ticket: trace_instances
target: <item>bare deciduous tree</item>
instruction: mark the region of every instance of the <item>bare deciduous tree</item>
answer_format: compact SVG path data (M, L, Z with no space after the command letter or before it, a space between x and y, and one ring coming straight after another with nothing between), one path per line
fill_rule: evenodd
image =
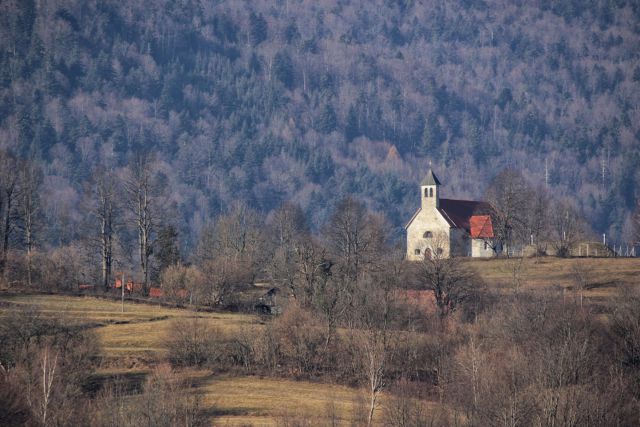
M481 397L486 387L483 383L487 368L485 358L486 356L478 342L476 337L471 336L467 345L463 346L456 355L456 369L462 388L458 397L467 408L467 416L473 426L477 422L476 415L479 408Z
M419 288L432 291L440 319L443 325L446 318L473 295L474 287L480 286L480 279L458 258L453 257L445 258L443 251L438 246L431 257L426 257L417 267L416 281ZM438 240L436 235L433 240Z
M361 353L363 373L366 380L369 397L369 408L367 420L367 425L372 426L375 411L378 405L379 396L387 384L389 367L398 346L396 337L392 332L392 321L394 317L395 307L394 292L398 287L401 275L398 269L402 269L403 263L390 263L388 267L375 274L368 274L365 280L361 280L355 305L356 313L355 336Z
M529 207L532 193L532 188L519 171L508 169L496 176L487 189L485 196L486 201L490 203L493 209L492 215L493 227L496 242L500 244L508 255L514 244L522 242L527 230L527 223Z
M378 405L378 398L385 385L385 372L387 368L389 355L389 351L386 333L375 329L371 330L360 331L360 338L362 354L364 359L363 364L364 371L367 382L369 397L369 410L367 420L367 426L372 426L375 411Z
M577 260L572 264L571 269L572 277L574 284L579 296L579 302L581 309L583 306L584 291L590 286L593 275L593 271L590 258L583 260Z
M322 246L311 236L307 239L302 239L295 244L294 249L295 279L296 292L295 293L296 297L300 297L302 306L308 306L316 302L315 298L324 293L319 289L325 285L330 275L332 264L327 258L326 249Z
M58 354L54 352L53 356L50 354L51 350L47 347L45 347L42 353L40 367L42 376L41 380L42 394L40 397L40 405L39 409L41 421L43 426L46 426L48 422L48 413L51 401L54 382L56 378L56 371L58 359Z
M159 219L159 205L158 196L159 190L155 184L152 167L149 158L139 157L128 167L128 175L123 184L128 197L128 207L132 215L132 219L138 234L138 252L140 265L143 277L143 292L148 294L150 270L150 259L153 251Z
M550 231L549 212L551 202L549 195L544 187L537 187L532 193L532 197L528 211L527 223L530 236L533 241L533 245L537 255L542 255L546 254Z
M526 278L526 274L528 267L528 265L525 257L518 257L507 261L504 266L505 271L511 278L513 287L516 292L519 291Z
M565 257L570 256L572 251L575 246L585 234L586 227L579 215L576 208L568 201L558 201L555 205L550 214L551 228L552 244L558 256Z
M0 211L1 219L0 234L2 238L0 260L0 277L6 274L10 237L15 227L18 216L17 210L18 206L20 186L19 188L20 167L19 162L12 154L4 151L0 151Z
M242 290L246 290L252 282L254 278L254 273L251 266L242 260L228 257L220 257L205 261L200 267L206 279L203 285L203 292L204 302L214 306L219 305L226 305L230 303L233 296Z
M218 218L215 224L206 228L201 235L196 254L197 263L207 279L207 284L205 293L209 303L216 305L226 303L229 297L237 291L253 282L268 256L263 228L263 224L260 220L257 213L244 205L238 204L233 207L230 212Z
M387 240L385 222L383 218L369 213L363 203L348 196L339 203L326 228L326 233L333 253L347 277L355 282L363 270L373 267L380 259L384 251Z
M384 404L384 418L383 425L391 427L416 427L440 425L445 425L448 423L435 419L438 416L436 408L428 408L424 401L416 398L419 392L420 385L411 382L405 379L401 379L394 384L393 394L390 393Z
M104 290L108 291L111 279L113 260L113 248L115 236L116 221L119 209L118 202L118 184L116 178L111 172L97 169L94 173L94 182L92 186L92 207L91 211L98 223L99 230L97 239L100 250L101 262L101 283Z
M272 231L272 236L278 245L291 246L293 241L303 236L306 237L310 232L308 223L300 206L287 202L275 211L273 215L268 222Z
M20 226L22 230L24 246L26 251L27 271L27 283L30 288L32 284L33 266L33 255L36 243L36 231L38 227L38 219L40 212L40 200L39 193L42 182L42 172L39 167L32 163L27 163L23 169L21 175L21 180L22 194L20 206Z
M620 363L626 376L630 379L632 390L637 396L640 392L640 297L637 292L629 288L624 290L621 296L615 304L615 309L612 314L609 328L613 343L613 352L614 356Z
M634 233L633 240L634 238L634 243L640 243L640 201L639 201L632 218L633 223Z
M268 223L273 247L273 255L266 265L267 272L273 284L286 286L295 298L301 298L298 278L298 269L297 256L300 250L304 251L307 242L312 239L306 219L300 207L286 202L275 212ZM308 304L309 299L301 303Z
M344 287L339 278L332 277L325 270L314 282L313 297L313 307L321 313L327 326L326 339L324 347L328 349L336 334L339 323L343 318L348 306Z
M267 255L265 248L265 236L263 223L256 212L243 204L236 204L228 213L219 217L213 229L212 254L214 258L224 258L244 263L250 274L254 276Z

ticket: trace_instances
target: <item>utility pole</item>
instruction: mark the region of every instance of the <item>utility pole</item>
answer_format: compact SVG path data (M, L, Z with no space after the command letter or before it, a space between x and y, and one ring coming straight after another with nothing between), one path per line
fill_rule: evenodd
M124 270L122 274L121 291L121 310L123 314L124 312L124 308L125 284L125 275Z

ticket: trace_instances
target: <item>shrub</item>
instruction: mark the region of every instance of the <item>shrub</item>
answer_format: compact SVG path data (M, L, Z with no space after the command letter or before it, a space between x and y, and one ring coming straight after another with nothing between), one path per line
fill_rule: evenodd
M198 317L194 317L190 319L181 319L174 322L171 327L166 338L166 345L168 352L168 358L171 364L175 366L203 366L213 362L219 357L215 352L220 350L216 342L216 337L220 335L220 332L206 324L204 319Z

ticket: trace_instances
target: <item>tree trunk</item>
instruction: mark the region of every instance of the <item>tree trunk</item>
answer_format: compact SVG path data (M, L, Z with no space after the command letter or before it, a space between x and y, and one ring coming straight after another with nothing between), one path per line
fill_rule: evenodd
M106 218L103 218L101 226L102 230L101 229L102 259L102 283L105 293L108 289L108 269L107 260L108 256L107 249L107 242L106 229L107 225L106 222Z
M143 293L146 295L148 291L148 279L149 275L148 272L149 248L148 234L144 222L144 216L141 216L140 220L139 245L140 264L143 275Z
M8 258L9 234L10 234L11 220L12 190L7 189L5 193L6 195L6 205L4 213L3 222L3 236L2 255L2 259L0 265L0 274L5 277L6 273L6 269Z
M105 292L108 291L111 278L112 268L112 232L111 219L109 214L109 218L107 221L107 227L104 242L104 248L103 271L103 284Z
M30 215L26 226L26 233L25 231L26 236L27 258L27 282L29 287L33 286L32 285L32 254L33 248L31 222Z
M376 392L372 390L370 397L370 407L367 422L367 426L370 427L372 426L373 419L377 398L377 392Z

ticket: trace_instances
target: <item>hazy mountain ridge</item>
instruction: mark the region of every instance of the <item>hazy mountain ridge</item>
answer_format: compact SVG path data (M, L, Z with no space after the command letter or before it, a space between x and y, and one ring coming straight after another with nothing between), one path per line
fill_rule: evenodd
M315 225L322 223L334 202L349 192L364 198L373 209L384 212L396 227L403 225L417 205L415 189L430 160L445 184L447 196L480 197L487 182L505 166L520 168L536 184L544 184L546 160L552 190L574 197L596 230L626 238L630 213L638 201L640 153L640 7L632 2L500 2L334 1L322 3L289 0L274 2L129 2L125 5L112 1L4 2L1 6L0 145L42 160L47 175L56 177L45 199L51 232L72 241L80 214L76 206L96 164L117 169L142 152L153 153L161 166L180 233L189 245L205 221L223 211L237 199L267 213L289 198L302 204Z

